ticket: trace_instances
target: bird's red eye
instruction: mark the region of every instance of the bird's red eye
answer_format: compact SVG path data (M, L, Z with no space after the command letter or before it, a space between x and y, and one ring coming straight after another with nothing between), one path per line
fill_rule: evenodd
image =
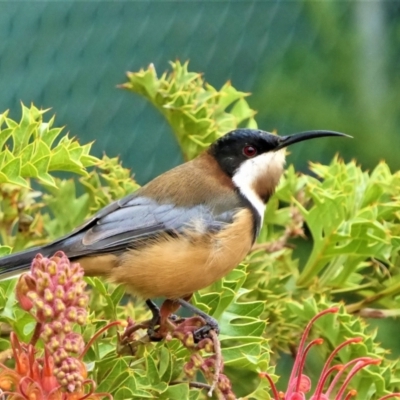
M257 154L257 149L255 147L248 145L243 148L243 153L245 156L250 158L256 156Z

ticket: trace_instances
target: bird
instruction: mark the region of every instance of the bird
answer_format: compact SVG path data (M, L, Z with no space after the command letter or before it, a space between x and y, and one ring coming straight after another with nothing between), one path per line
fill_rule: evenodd
M218 330L218 322L194 306L188 301L193 293L210 285L225 276L241 262L250 251L261 229L266 205L276 188L284 171L286 147L302 141L329 136L349 136L339 132L323 130L308 131L286 136L279 136L262 130L241 128L233 130L219 138L197 157L160 175L131 194L104 207L74 231L48 244L6 256L0 259L0 279L18 274L28 269L34 256L39 253L46 257L61 249L71 261L79 262L87 276L102 276L115 283L124 284L128 292L145 299L153 314L153 325L159 322L159 310L152 299L163 297L189 309L204 318L209 329Z

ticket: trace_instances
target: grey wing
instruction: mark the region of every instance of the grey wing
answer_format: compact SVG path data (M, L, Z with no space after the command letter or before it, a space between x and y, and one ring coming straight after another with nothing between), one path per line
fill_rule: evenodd
M219 212L207 205L196 205L189 208L177 207L171 204L160 204L153 200L143 196L130 195L119 201L112 203L101 210L85 223L69 234L47 245L30 249L19 253L15 253L0 259L0 274L4 279L4 276L13 276L28 268L34 256L39 253L47 257L59 250L64 251L70 259L78 258L87 255L92 255L106 253L116 253L128 247L135 247L143 239L167 233L172 235L185 232L186 228L192 226L205 232L220 230L223 226L232 222L237 209L232 210L228 204L224 204L218 208Z
M90 224L86 224L73 234L58 242L65 251L74 257L105 252L117 252L127 247L133 247L143 239L157 236L164 233L173 234L183 233L188 227L192 226L205 232L210 231L218 231L226 224L232 222L236 210L229 210L215 215L210 207L203 205L197 205L189 208L177 207L171 204L160 204L153 200L146 197L134 197L122 203L107 213L103 212L92 219Z

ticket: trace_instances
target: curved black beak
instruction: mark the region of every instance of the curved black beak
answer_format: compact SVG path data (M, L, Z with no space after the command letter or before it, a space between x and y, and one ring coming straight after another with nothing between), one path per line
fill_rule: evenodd
M338 132L333 131L319 130L315 130L313 131L308 131L302 132L287 136L283 136L278 139L280 139L277 146L274 150L278 150L288 146L292 144L311 139L329 136L339 136L343 137L352 138L352 136Z

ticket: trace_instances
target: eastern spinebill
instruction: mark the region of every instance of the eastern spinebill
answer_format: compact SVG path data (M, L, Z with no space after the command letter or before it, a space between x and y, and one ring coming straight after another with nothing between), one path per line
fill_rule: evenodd
M133 193L108 205L71 233L46 245L10 255L0 259L0 275L16 275L29 267L34 256L38 253L48 257L60 249L73 261L79 262L88 276L103 276L114 282L124 284L129 291L145 299L154 313L156 309L150 299L159 297L174 300L198 313L190 304L181 299L188 299L193 292L206 287L226 275L242 261L249 252L261 228L266 204L277 186L284 169L286 146L306 140L327 136L348 136L341 133L329 131L309 131L281 137L258 129L236 129L218 139L205 151L196 158L164 173ZM205 318L216 329L215 321Z

